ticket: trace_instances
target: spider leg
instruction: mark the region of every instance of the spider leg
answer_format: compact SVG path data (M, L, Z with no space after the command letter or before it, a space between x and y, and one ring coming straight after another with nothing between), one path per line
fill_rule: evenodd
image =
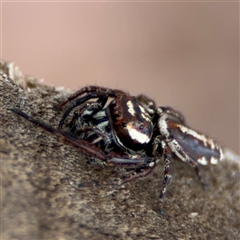
M146 167L148 168L155 167L155 161L154 161L146 156L144 155L133 155L129 156L127 155L123 155L117 154L113 152L108 154L109 159L106 161L110 164L108 165L114 164L112 165L117 165L128 168L129 167L136 167L141 166L142 168Z
M170 148L166 145L164 141L162 141L163 154L164 158L164 179L162 185L161 193L160 194L160 198L163 198L165 194L167 189L167 185L168 185L171 179L170 170L170 160L172 159L171 152Z
M14 108L11 108L7 109L22 117L29 121L35 125L36 125L53 134L57 135L59 132L58 130L48 125L33 118L28 115L20 110L21 109Z
M69 128L71 132L75 132L77 128L80 129L80 128L82 129L84 125L85 122L83 118L82 117L84 111L88 109L89 105L93 104L91 103L93 102L89 102L85 104L80 106L74 113L73 117L72 118L69 123Z
M103 108L106 103L108 98L105 95L104 97L100 97L97 101L90 101L84 104L80 105L80 106L74 113L74 115L70 122L70 128L71 132L75 132L77 130L81 129L86 125L90 125L88 124L92 119L93 121L93 116Z
M24 118L35 125L40 127L45 130L55 135L60 141L72 146L78 149L82 152L100 160L106 162L111 165L118 166L133 166L142 165L147 162L146 161L146 157L142 157L138 156L137 157L133 159L126 155L118 155L115 153L106 154L98 147L86 141L81 139L77 139L75 135L74 135L70 132L65 132L59 129L56 129L42 122L31 117L20 110L15 108L11 108L13 109L7 109L9 110L20 116Z
M156 106L154 101L145 95L143 94L141 94L136 97L140 104L145 108L148 113L148 114L152 116L155 112Z
M73 94L65 101L59 104L58 108L60 109L69 102L74 99L86 93L90 93L92 92L97 93L101 95L106 95L111 97L115 97L119 94L127 94L122 91L118 90L114 90L107 88L95 86L87 86L83 88L82 88Z
M106 154L106 162L107 162L109 166L118 166L125 167L125 168L142 166L144 167L149 165L149 166L153 165L153 160L148 158L146 155L142 155L134 154L136 155L130 154L121 154L113 151ZM111 138L106 134L105 134L101 131L95 128L89 127L82 127L81 131L86 133L90 132L90 136L96 134L97 137L90 143L95 145L101 140L102 140L106 143L106 147L109 142L111 142Z
M63 116L60 121L59 124L58 128L62 128L63 125L65 120L71 111L78 106L83 103L90 99L94 98L105 97L105 94L101 93L92 92L88 94L83 96L83 97L76 99L76 101L68 108L67 109L63 115Z
M99 101L102 102L102 105L106 105L105 104L109 97L115 98L120 95L125 95L127 94L122 91L118 90L114 90L107 88L100 87L94 86L88 86L81 89L68 98L67 100L59 104L58 108L60 109L66 104L76 98L78 98L73 103L66 111L61 119L59 123L59 128L62 128L62 124L63 125L66 118L72 110L73 109L83 103L90 99L95 98L100 98Z
M121 185L122 185L133 180L140 178L145 177L152 172L155 167L156 167L156 163L154 162L150 165L143 164L141 163L143 159L138 159L139 163L138 163L136 159L132 160L133 159L126 159L124 160L132 161L133 166L136 168L135 171L132 173L126 176L120 177L118 184ZM122 162L120 166L127 167L126 165L122 165ZM138 164L141 166L137 167L136 167L137 165ZM119 163L118 161L117 166ZM112 159L110 160L115 160L113 159Z
M80 139L76 140L77 139L73 138L67 134L65 133L60 136L60 140L65 143L74 147L78 149L82 152L102 161L106 162L107 158L108 158L106 154L99 148L84 140Z
M152 164L147 165L146 162L146 158L141 158L139 155L139 158L132 159L127 157L128 156L117 156L119 157L114 156L114 157L108 159L107 163L108 162L110 166L118 166L126 168L130 167L130 166L134 168L136 170L132 173L118 178L116 178L112 181L106 184L106 185L110 185L114 186L118 185L122 185L126 183L139 178L144 177L151 173L156 166L156 162L148 161L152 163ZM94 181L96 182L87 183L83 183L79 186L84 187L91 187L94 185L99 185L99 181Z
M188 162L193 168L194 169L199 181L202 183L203 187L207 186L206 185L206 184L203 180L201 173L198 166L198 162L192 158L189 154L187 154L178 142L177 140L173 139L168 141L168 145L173 153L181 160L184 162Z
M13 109L8 109L10 110L16 114L24 118L34 124L53 134L58 137L61 141L78 149L82 152L86 154L88 154L94 157L103 161L106 161L108 158L106 154L99 148L95 146L84 140L78 139L72 134L69 132L64 132L59 129L56 129L48 125L29 116L20 110L15 108L11 108Z
M185 122L184 116L179 112L170 107L158 107L156 112L159 117L161 117L165 115L165 119L166 118L174 119L176 122L183 123Z
M74 134L85 140L98 147L102 149L105 153L110 151L113 147L112 143L111 145L112 140L111 136L110 136L104 132L103 132L98 129L94 127L88 126L84 126L79 130L75 131L75 133Z
M171 179L170 169L170 165L172 158L172 152L170 148L165 142L161 136L159 135L160 136L156 136L153 143L153 155L159 159L160 159L162 155L164 159L164 177L160 194L160 198L163 198L167 189L167 185L168 185Z
M90 115L92 116L102 109L103 109L103 108L107 101L108 100L108 96L102 96L98 98L97 101L92 101L87 103L89 103L84 110L86 111L87 109L87 115L90 116ZM83 111L80 113L78 114L83 114Z
M196 161L189 156L182 148L176 140L172 139L165 140L162 136L158 136L154 139L153 146L153 154L154 156L161 155L159 152L161 148L163 158L164 156L164 178L160 195L160 198L163 198L165 194L167 189L167 185L168 185L171 179L170 169L170 165L172 158L172 153L173 153L180 159L185 162L188 162L194 169L197 175L198 179L202 184L205 188L206 185L202 178L201 173L198 166L197 161ZM161 147L160 149L159 147L160 145Z

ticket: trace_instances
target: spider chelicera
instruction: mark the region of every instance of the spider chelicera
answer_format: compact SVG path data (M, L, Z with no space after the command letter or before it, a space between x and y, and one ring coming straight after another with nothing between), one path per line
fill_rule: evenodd
M40 121L34 119L18 109L14 108L10 110L57 136L64 142L73 146L92 157L104 162L109 165L135 169L134 173L121 179L121 184L136 178L145 176L152 172L158 162L162 159L164 160L164 177L161 191L160 198L164 197L170 178L170 165L174 156L185 162L189 163L195 171L200 181L204 184L198 167L199 163L203 165L212 164L216 164L223 159L223 152L220 146L216 142L200 133L195 131L188 127L185 123L184 117L178 112L169 107L157 107L154 101L142 94L135 97L123 91L95 86L87 86L76 92L65 101L59 105L59 109L70 102L70 104L66 109L59 123L58 128L54 128ZM66 118L70 115L70 112L74 114L68 126L67 130L63 130Z

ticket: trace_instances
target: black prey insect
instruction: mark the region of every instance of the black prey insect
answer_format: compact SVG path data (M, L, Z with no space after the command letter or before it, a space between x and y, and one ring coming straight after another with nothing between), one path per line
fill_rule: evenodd
M216 164L224 158L223 150L216 142L204 135L188 127L182 114L169 107L157 107L154 101L142 94L135 97L123 91L95 86L87 86L76 92L65 101L59 105L59 109L70 103L60 120L58 128L54 128L44 123L29 116L18 109L14 108L10 110L26 119L36 125L59 137L65 143L73 146L92 157L112 166L117 166L134 169L134 174L130 174L121 179L121 184L134 179L148 175L156 166L158 162L162 159L164 160L164 177L161 191L160 198L164 197L170 178L170 164L175 156L182 161L190 164L195 171L200 181L204 184L199 169L198 165ZM68 125L65 122L69 115L73 115Z

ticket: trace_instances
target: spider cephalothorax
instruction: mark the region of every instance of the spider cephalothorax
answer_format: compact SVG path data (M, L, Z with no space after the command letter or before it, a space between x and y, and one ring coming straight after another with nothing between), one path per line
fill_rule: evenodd
M174 155L181 160L188 163L193 167L199 178L203 182L199 171L198 164L206 165L207 163L215 164L223 159L223 152L220 146L215 142L202 134L195 131L186 126L183 115L169 107L156 107L155 102L143 94L136 97L132 96L125 92L118 90L94 86L88 86L81 89L71 96L64 102L59 105L59 109L71 101L70 107L68 106L59 123L59 127L56 129L46 124L34 119L17 109L10 109L14 112L22 116L33 123L58 136L64 142L78 148L81 151L110 165L136 168L136 173L122 179L122 183L148 174L155 168L156 164L160 159L164 158L164 179L160 197L162 197L166 191L167 184L171 178L170 173L170 163ZM75 108L76 109L66 131L63 129L65 121Z

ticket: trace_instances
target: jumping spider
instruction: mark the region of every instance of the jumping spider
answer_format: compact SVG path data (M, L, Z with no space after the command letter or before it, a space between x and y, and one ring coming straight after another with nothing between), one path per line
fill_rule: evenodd
M156 107L155 102L146 96L142 94L136 97L132 96L125 92L118 90L94 86L88 86L81 89L68 98L67 100L59 105L59 110L67 103L72 102L63 115L56 129L29 116L17 109L10 109L15 113L25 118L29 121L56 135L63 141L68 144L72 145L92 157L104 162L109 165L118 166L135 169L135 173L121 179L121 184L133 179L145 176L152 172L158 162L164 158L164 178L160 195L160 199L164 196L169 181L171 177L170 172L170 164L173 157L176 157L192 166L201 182L203 183L199 170L198 164L206 165L209 163L216 164L223 159L223 152L220 146L215 142L209 138L187 127L183 116L178 112L169 107ZM62 130L66 119L75 108L77 108L69 124L67 131Z

